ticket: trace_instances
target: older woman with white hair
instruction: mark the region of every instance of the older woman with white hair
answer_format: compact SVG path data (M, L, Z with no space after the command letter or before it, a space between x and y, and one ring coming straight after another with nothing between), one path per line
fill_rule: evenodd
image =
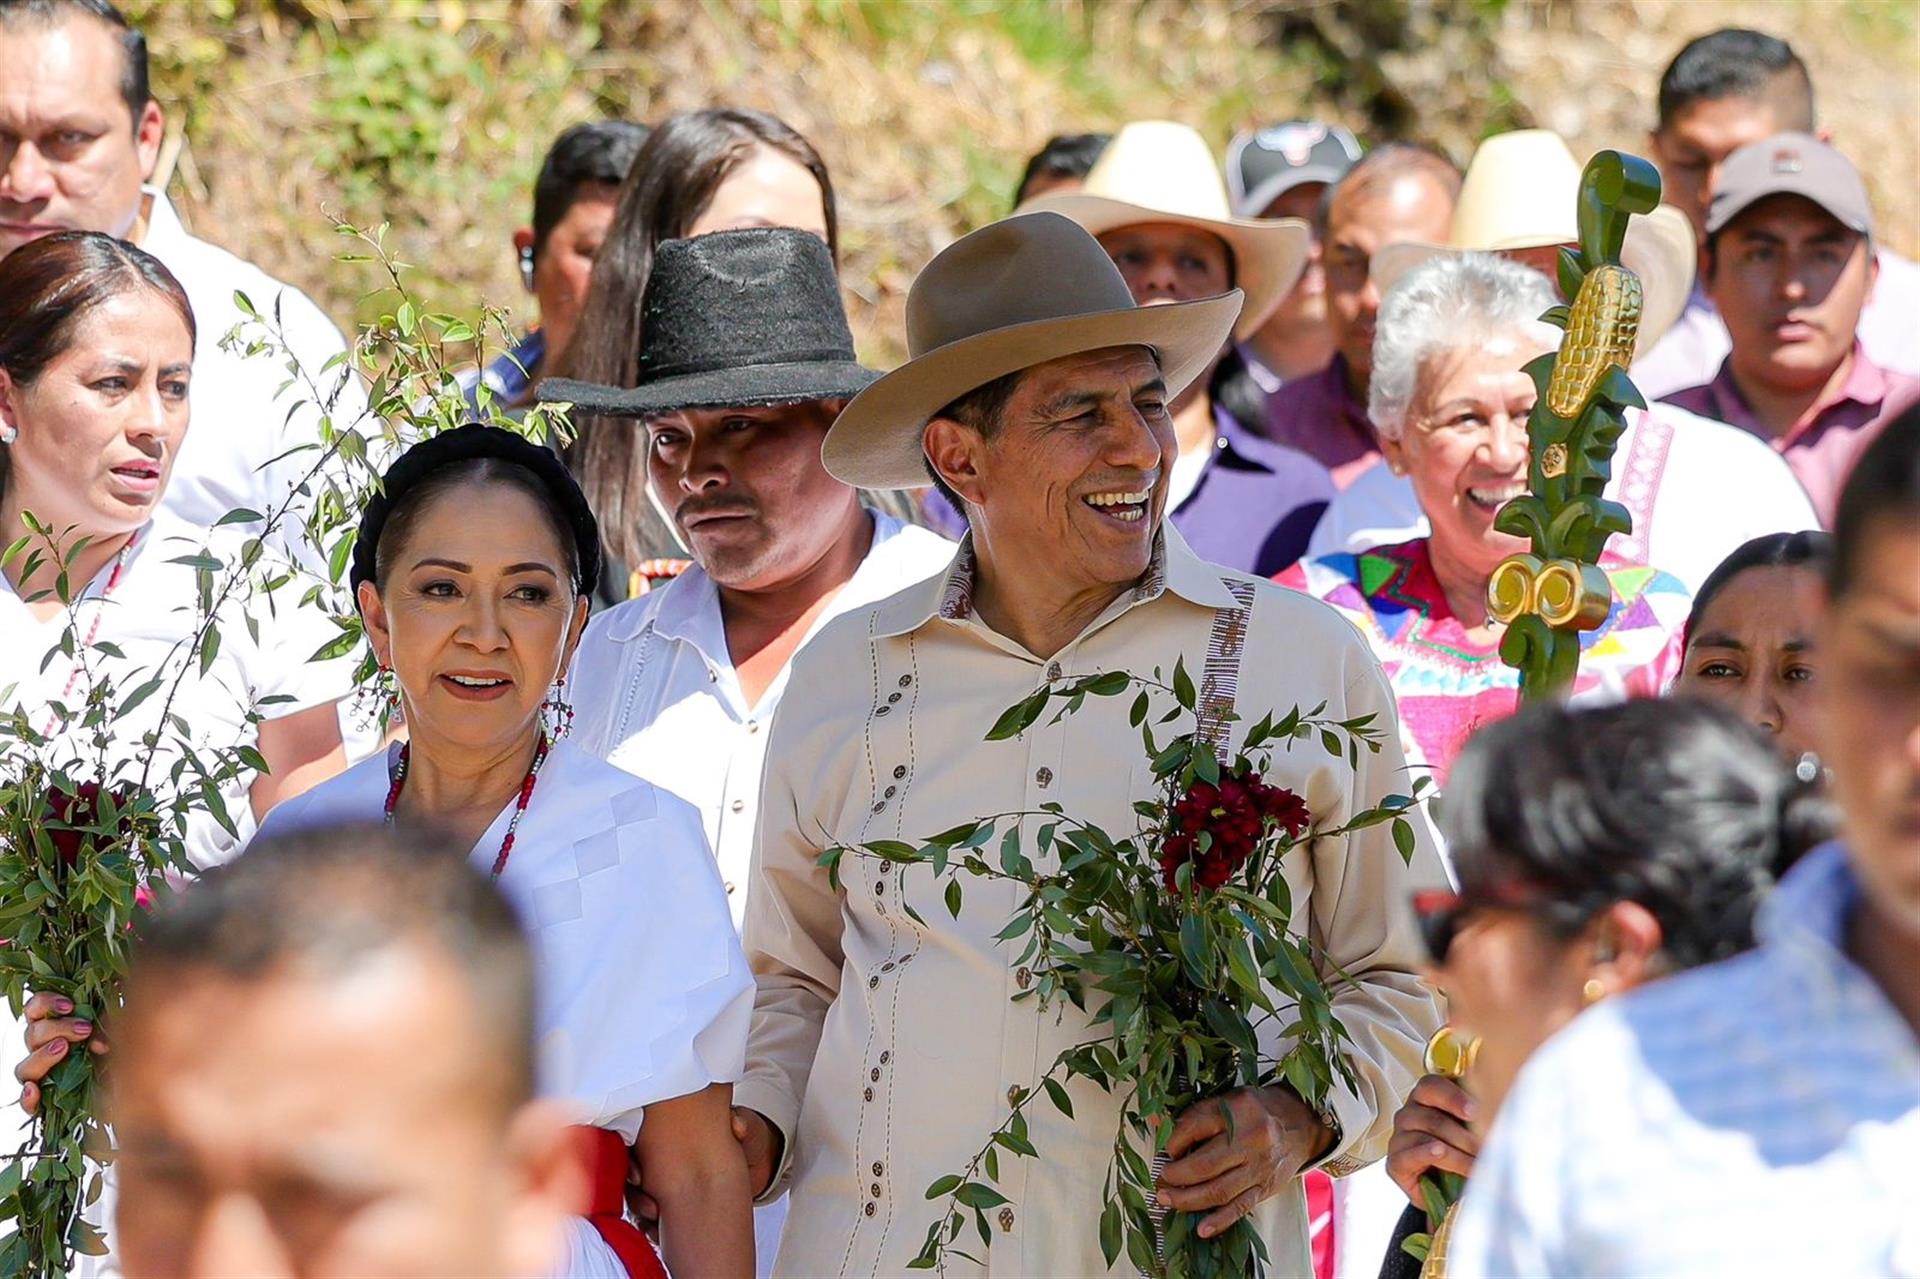
M1429 536L1409 542L1304 562L1277 578L1338 608L1365 633L1394 684L1410 761L1427 766L1441 783L1455 755L1479 726L1510 714L1517 705L1517 674L1499 658L1500 627L1486 609L1487 582L1498 563L1528 545L1493 526L1499 507L1526 490L1529 455L1526 422L1537 392L1523 366L1556 346L1560 331L1536 319L1558 300L1544 275L1491 254L1465 253L1435 258L1404 275L1382 302L1376 331L1369 408L1389 467L1408 478L1432 529ZM1585 634L1575 700L1608 700L1659 693L1677 668L1689 598L1678 580L1647 566L1603 562L1614 589L1614 607L1601 627Z

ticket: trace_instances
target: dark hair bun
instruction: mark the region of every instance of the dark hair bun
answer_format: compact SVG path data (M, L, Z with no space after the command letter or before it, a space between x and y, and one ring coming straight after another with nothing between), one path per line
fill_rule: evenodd
M603 565L598 523L578 483L557 454L510 431L490 426L470 424L432 435L406 450L384 473L380 490L368 502L358 529L349 582L356 591L361 583L376 581L378 552L382 534L395 510L406 505L409 495L447 468L474 462L489 462L518 468L537 481L558 527L570 531L574 552L574 587L579 596L591 596L598 585Z

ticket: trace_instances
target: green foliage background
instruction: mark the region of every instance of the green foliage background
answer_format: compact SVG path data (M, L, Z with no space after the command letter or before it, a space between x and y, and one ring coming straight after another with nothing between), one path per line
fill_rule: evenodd
M1560 129L1580 149L1642 146L1658 70L1686 37L1733 22L1786 34L1814 66L1823 119L1874 175L1893 243L1913 248L1918 222L1910 175L1920 168L1920 134L1897 126L1920 115L1920 0L1274 0L218 0L130 0L152 43L156 88L183 137L169 190L194 229L307 289L342 322L374 316L363 274L335 263L325 210L360 224L391 222L390 246L420 272L413 282L425 306L469 312L482 301L517 307L522 297L507 237L527 217L531 180L549 138L568 123L613 113L654 121L673 111L727 101L773 110L817 142L839 186L850 311L869 357L898 358L899 309L913 272L952 237L1001 214L1024 157L1046 136L1160 114L1194 123L1221 147L1237 127L1306 114L1345 121L1366 136L1426 138L1463 160L1484 133L1532 123Z

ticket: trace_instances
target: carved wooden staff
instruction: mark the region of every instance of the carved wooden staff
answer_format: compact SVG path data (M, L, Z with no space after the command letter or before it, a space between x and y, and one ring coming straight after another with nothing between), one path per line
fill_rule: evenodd
M1531 540L1533 551L1510 557L1496 568L1487 590L1490 614L1508 627L1500 648L1502 659L1520 672L1521 697L1527 701L1564 698L1573 684L1581 650L1580 633L1601 626L1613 606L1611 584L1596 564L1608 536L1633 528L1628 510L1603 496L1627 408L1645 408L1645 401L1626 374L1638 332L1643 296L1640 279L1619 262L1629 218L1657 208L1661 189L1659 174L1646 159L1613 151L1601 151L1590 160L1582 174L1578 198L1578 249L1561 249L1558 282L1571 305L1554 306L1541 318L1568 331L1562 347L1525 366L1540 393L1527 423L1530 441L1529 493L1508 502L1495 518L1496 529Z

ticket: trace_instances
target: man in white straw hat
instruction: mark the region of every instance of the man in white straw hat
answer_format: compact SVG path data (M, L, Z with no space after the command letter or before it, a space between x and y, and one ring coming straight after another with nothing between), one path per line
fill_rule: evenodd
M756 1186L763 1197L791 1184L794 1199L775 1273L900 1273L919 1251L939 1206L925 1199L930 1182L961 1168L1056 1053L1097 1033L1075 1009L1012 1002L1033 977L995 937L1007 918L1001 898L976 888L954 918L934 877L881 873L849 858L837 888L817 860L825 848L886 838L921 838L987 814L1057 802L1081 819L1122 829L1153 785L1121 702L1097 698L1079 713L995 743L982 740L998 714L1042 685L1107 670L1206 669L1211 645L1221 679L1237 676L1236 726L1272 710L1327 701L1329 717L1394 717L1388 685L1357 632L1315 601L1198 560L1164 518L1174 432L1167 405L1215 358L1240 312L1242 294L1141 308L1095 239L1063 217L1016 216L960 239L930 262L908 296L909 362L859 394L835 422L823 450L829 470L856 486L914 487L937 476L961 498L971 529L949 572L841 617L802 651L772 732L744 938L759 982L748 1072L735 1091ZM1320 1163L1345 1172L1381 1156L1392 1108L1418 1074L1421 1044L1439 1022L1434 997L1415 972L1418 950L1407 894L1444 880L1425 818L1405 862L1384 826L1315 844L1294 885L1294 905L1333 972L1355 1087L1338 1086L1321 1114L1284 1087L1240 1090L1198 1105L1181 1118L1161 1185L1175 1207L1203 1212L1206 1233L1251 1213L1282 1275L1308 1269L1299 1172ZM989 1240L974 1248L989 1275L1106 1275L1097 1229L1120 1100L1076 1080L1071 1120L1044 1106L1025 1114L1042 1160L1003 1159ZM1317 752L1282 754L1267 775L1331 820L1406 786L1397 739L1352 764Z
M1609 554L1630 563L1654 565L1696 589L1728 553L1755 536L1818 526L1813 510L1792 472L1773 451L1746 433L1671 405L1655 404L1647 411L1629 410L1607 496L1624 504L1633 516L1633 532L1610 543ZM1447 243L1407 242L1376 253L1371 267L1377 287L1384 295L1417 265L1443 253L1494 251L1556 278L1557 253L1575 241L1580 164L1559 134L1531 128L1483 140L1468 167ZM1400 544L1428 536L1429 529L1409 479L1387 466L1363 474L1336 498L1313 537L1310 559ZM1685 214L1664 204L1651 215L1630 221L1621 261L1642 280L1645 299L1637 350L1647 351L1681 313L1694 272L1694 238Z
M1017 212L1052 210L1070 218L1094 234L1125 277L1135 302L1143 306L1189 301L1241 288L1247 298L1233 332L1236 340L1252 338L1300 277L1311 249L1308 228L1300 219L1262 220L1234 218L1229 210L1225 185L1203 138L1190 127L1165 120L1129 123L1115 136L1078 191L1048 193L1023 204ZM1195 552L1208 561L1268 577L1298 560L1334 488L1325 468L1306 454L1262 439L1267 402L1237 347L1228 343L1169 407L1179 451L1170 465L1168 507L1172 521Z

